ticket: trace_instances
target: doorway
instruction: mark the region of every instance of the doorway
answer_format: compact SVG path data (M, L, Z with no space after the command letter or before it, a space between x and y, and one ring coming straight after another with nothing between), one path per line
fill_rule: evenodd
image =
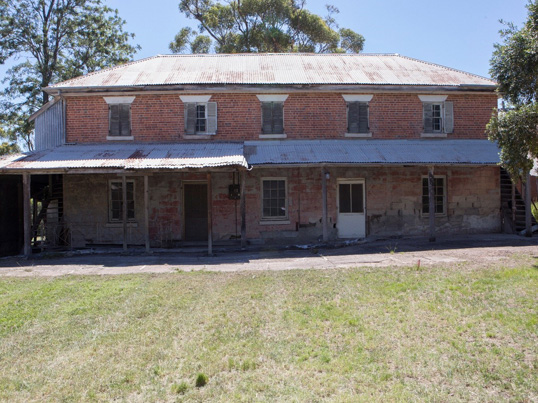
M208 215L207 192L207 183L184 183L183 192L184 219L185 241L208 241Z
M366 235L366 222L365 218L366 214L365 195L365 183L364 179L337 179L337 206L338 210L337 221L338 238L364 238Z

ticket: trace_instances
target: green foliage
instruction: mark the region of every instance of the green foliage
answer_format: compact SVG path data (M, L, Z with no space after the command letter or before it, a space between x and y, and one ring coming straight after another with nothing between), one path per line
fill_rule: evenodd
M3 82L6 86L0 101L0 121L6 133L24 141L28 149L32 149L32 125L28 120L29 116L49 101L48 94L41 89L52 84L103 68L113 66L131 60L138 47L131 46L128 41L135 36L123 31L124 20L119 17L118 12L102 4L102 0L0 0L0 63L20 57L25 61L9 69Z
M205 386L209 380L208 376L207 375L203 373L199 373L197 376L195 383L195 386L199 388Z
M200 33L184 27L176 36L169 48L175 53L187 52L189 44L192 53L207 53L213 48L217 53L288 52L313 52L326 53L345 52L358 53L363 49L364 39L361 35L349 29L339 29L334 16L339 10L333 6L327 6L329 15L324 18L315 14L304 8L305 2L298 0L236 0L225 2L218 0L181 0L178 9L188 17L198 21Z
M528 18L523 28L519 30L512 24L506 24L507 28L500 32L504 40L502 44L496 44L491 61L491 75L498 82L499 90L510 103L508 111L495 112L487 127L487 133L490 140L496 141L501 148L501 163L510 173L514 179L520 176L525 180L526 174L532 167L533 159L538 157L538 108L537 104L538 86L538 33L538 5L535 0L528 3Z
M173 384L172 387L172 392L178 394L184 394L188 389L188 385L185 381L182 382L178 384Z

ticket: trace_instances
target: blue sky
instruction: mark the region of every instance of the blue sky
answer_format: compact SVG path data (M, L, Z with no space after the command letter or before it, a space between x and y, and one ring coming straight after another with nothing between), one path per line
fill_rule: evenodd
M527 16L526 0L410 0L406 1L394 0L307 0L306 9L321 15L326 15L325 4L329 3L336 6L340 11L337 20L341 27L350 28L362 34L366 39L364 53L396 53L459 69L484 76L489 76L489 62L493 49L493 44L500 41L498 30L502 28L499 19L512 22L521 27ZM195 22L180 14L178 8L179 0L106 0L106 4L119 10L121 17L127 21L126 29L136 35L135 42L143 47L135 59L161 54L169 54L168 44L183 26L197 27Z

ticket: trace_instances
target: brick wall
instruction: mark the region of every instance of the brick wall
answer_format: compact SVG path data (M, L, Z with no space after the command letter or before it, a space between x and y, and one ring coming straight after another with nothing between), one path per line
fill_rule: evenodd
M346 104L340 93L291 93L284 103L284 129L288 139L343 138L346 131ZM132 134L135 141L153 141L174 142L184 138L184 108L178 94L148 95L137 95L131 106L132 114ZM374 138L419 138L422 131L422 104L417 95L407 94L375 94L370 104L370 129ZM210 140L258 140L261 132L261 105L255 94L216 94L210 99L218 104L218 131ZM67 142L105 142L108 132L108 106L101 95L86 97L69 97L67 101ZM485 138L484 129L497 102L497 96L493 94L458 94L449 96L447 100L454 103L454 133L447 136L450 138Z

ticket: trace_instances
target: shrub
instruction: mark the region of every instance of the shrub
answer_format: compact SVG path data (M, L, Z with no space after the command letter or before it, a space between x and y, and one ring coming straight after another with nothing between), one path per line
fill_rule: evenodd
M180 382L182 383L172 385L172 392L176 393L177 394L182 394L186 392L188 388L188 386L186 382Z
M195 384L196 387L202 387L206 385L208 381L208 376L203 373L199 373L197 376Z

